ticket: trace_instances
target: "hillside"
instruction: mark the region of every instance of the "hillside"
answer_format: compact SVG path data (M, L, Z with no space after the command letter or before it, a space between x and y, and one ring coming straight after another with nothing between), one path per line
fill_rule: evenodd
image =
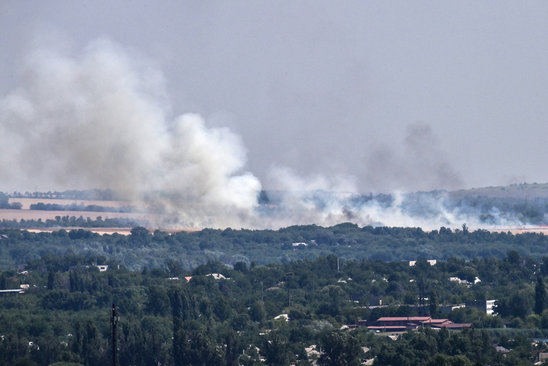
M524 183L520 184L515 184L504 186L495 186L452 191L450 193L454 198L470 196L483 196L493 198L514 198L525 199L548 198L548 183L539 184L537 183Z

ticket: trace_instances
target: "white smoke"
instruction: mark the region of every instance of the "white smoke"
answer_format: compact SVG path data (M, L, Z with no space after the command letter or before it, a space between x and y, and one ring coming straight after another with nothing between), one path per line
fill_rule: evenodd
M312 224L331 225L352 220L345 211L344 199L358 191L353 177L315 175L308 177L301 176L289 168L277 166L271 169L269 180L278 190L271 193L275 201L275 208L268 217L270 227L278 227L297 224Z
M414 212L403 194L392 194L389 200L374 198L365 199L357 193L355 178L322 174L305 178L286 168L280 167L272 170L270 180L277 190L268 193L273 202L259 204L257 199L262 185L253 174L245 171L246 151L239 137L226 128L210 128L198 114L187 114L172 118L162 74L129 55L128 51L108 40L102 39L90 43L82 52L75 54L48 46L39 48L30 55L25 65L20 87L0 99L0 185L16 190L85 189L95 188L112 189L136 206L151 214L150 221L157 226L173 225L187 227L228 227L275 228L298 224L330 225L350 221L361 225L418 226L426 228L481 224L475 216L446 210L443 196L423 196L419 205L421 212ZM382 171L404 172L407 179L424 179L425 173L432 166L438 173L432 178L437 182L454 182L457 178L441 159L439 149L432 144L432 133L428 127L414 126L405 142L409 154L423 165L394 165L394 159L378 159L368 166L372 177L382 177L387 184L392 180Z
M134 203L148 202L174 216L180 224L200 226L207 225L221 226L238 224L257 204L256 197L261 188L260 182L252 174L242 171L246 161L246 152L239 138L228 130L221 128L208 128L200 116L189 113L170 120L161 73L138 64L119 46L108 40L102 39L90 43L80 55L71 56L49 47L38 49L30 55L24 71L21 87L0 99L0 180L4 186L67 189L109 188L115 190Z

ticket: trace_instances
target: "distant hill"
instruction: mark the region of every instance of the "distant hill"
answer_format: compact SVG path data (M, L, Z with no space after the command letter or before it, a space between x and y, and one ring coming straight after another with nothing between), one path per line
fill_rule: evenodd
M520 184L515 184L504 186L497 186L477 188L453 191L449 192L452 197L456 198L468 196L482 196L496 198L514 198L525 199L548 198L548 183L544 183L540 184L536 183L522 183Z

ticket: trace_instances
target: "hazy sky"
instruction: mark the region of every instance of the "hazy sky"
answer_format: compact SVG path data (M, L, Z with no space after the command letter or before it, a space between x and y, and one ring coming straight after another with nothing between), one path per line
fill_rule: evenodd
M273 167L292 169L300 176L352 176L362 192L467 187L526 182L548 182L548 17L548 1L213 1L38 1L4 0L0 2L0 98L18 88L25 57L40 42L58 42L70 52L78 53L94 39L105 37L163 73L167 87L166 99L174 116L187 112L200 113L209 127L227 126L239 137L247 150L247 169L257 176L265 188L274 188Z

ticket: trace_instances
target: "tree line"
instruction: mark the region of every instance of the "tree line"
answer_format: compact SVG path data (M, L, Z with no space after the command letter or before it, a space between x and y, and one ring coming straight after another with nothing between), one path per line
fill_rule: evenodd
M131 270L160 267L173 258L186 268L192 268L210 261L216 261L229 265L239 262L263 264L278 262L282 263L332 254L344 260L353 259L381 260L391 262L423 258L444 260L452 257L467 259L496 257L504 258L507 252L514 250L523 256L538 258L548 255L548 237L542 234L530 233L515 235L508 232L491 232L484 230L469 231L465 224L461 230L442 227L438 230L427 231L417 228L372 227L347 223L328 227L312 225L293 226L276 230L220 229L204 229L199 231L169 233L158 230L151 232L142 227L134 227L130 235L99 235L82 229L66 230L62 229L51 232L34 233L18 229L0 229L0 268L15 268L48 253L63 254L69 253L98 255L113 258ZM97 220L60 216L52 220L59 226L67 227L74 226L101 227L116 224L127 227L128 221L97 218Z

